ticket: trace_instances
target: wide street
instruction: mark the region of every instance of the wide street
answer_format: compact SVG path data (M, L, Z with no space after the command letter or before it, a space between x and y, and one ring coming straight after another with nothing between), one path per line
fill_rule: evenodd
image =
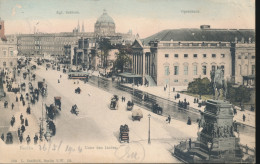
M15 143L18 143L17 134L17 129L20 125L19 117L21 113L28 118L29 125L26 129L24 137L30 135L32 141L35 134L39 134L40 119L43 111L45 118L45 104L49 105L54 103L54 96L61 96L61 110L54 121L56 128L56 135L51 138L51 143L62 144L67 151L66 145L79 145L84 146L89 145L89 147L103 146L120 148L120 145L127 146L137 150L141 149L142 158L135 159L134 163L139 161L148 162L164 162L168 161L175 162L179 161L171 155L171 151L176 144L183 140L191 139L195 141L197 130L197 124L188 125L184 122L177 120L172 120L170 125L166 123L166 117L160 116L135 105L134 108L141 108L144 117L140 121L132 121L131 112L126 110L126 103L131 98L125 94L126 102L119 102L119 110L109 110L110 100L113 94L77 80L68 80L67 75L55 70L50 70L46 71L44 67L37 67L34 73L36 74L36 80L32 82L33 86L37 88L37 81L45 80L48 86L46 98L40 97L38 102L34 105L30 104L32 110L31 115L27 115L25 111L27 104L23 108L21 103L18 108L13 110L9 109L2 109L8 111L9 115L4 120L4 125L8 127L10 115L14 114L16 121L14 127L6 128L0 133L6 133L10 130L14 136ZM120 126L125 124L129 126L130 143L119 143L119 130ZM110 149L106 151L107 157L111 158L111 153L114 158L112 160L117 162L130 160L122 156L125 154L113 155L119 152L114 149ZM151 145L147 145L148 137L148 114L151 114ZM73 104L77 104L79 112L79 116L69 113ZM15 94L7 92L11 102L15 102ZM83 91L79 94L75 94L74 90L79 86ZM95 149L96 156L104 155L103 151ZM23 77L17 77L17 81L20 83L24 82ZM15 153L23 153L26 160L26 154L23 150ZM44 141L38 145L46 145L46 141ZM28 85L28 76L25 81ZM73 162L78 162L77 159L73 159ZM24 140L22 145L27 145ZM35 147L31 142L30 146ZM38 150L37 145L34 149ZM21 93L25 95L26 91ZM94 161L99 159L94 158ZM57 82L59 78L60 83Z

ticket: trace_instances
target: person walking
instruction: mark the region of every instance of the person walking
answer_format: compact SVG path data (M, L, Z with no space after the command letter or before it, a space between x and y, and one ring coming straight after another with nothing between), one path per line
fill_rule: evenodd
M243 122L245 122L246 117L243 113Z
M23 116L21 112L20 119L21 121L23 118Z
M34 144L37 144L38 138L38 137L35 133L34 140Z
M18 128L18 137L19 137L21 133L20 132L20 128Z
M170 125L171 120L171 116L169 115L167 119L167 120Z
M19 136L19 140L21 144L23 140L23 135L22 134Z
M26 117L25 122L25 126L28 126L28 121Z
M13 111L14 106L13 102L11 106L12 108Z
M29 143L30 145L30 139L29 134L26 139L28 145Z
M4 142L4 133L2 133L1 138Z
M23 134L25 130L25 126L23 125L22 124L21 129L21 130Z

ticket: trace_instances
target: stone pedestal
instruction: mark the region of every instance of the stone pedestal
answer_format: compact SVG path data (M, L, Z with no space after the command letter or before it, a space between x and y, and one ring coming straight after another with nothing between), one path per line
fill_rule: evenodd
M242 160L243 154L242 150L239 145L239 138L235 137L234 133L233 120L233 111L232 106L229 102L221 100L207 100L205 111L201 113L200 130L198 133L198 137L194 147L190 148L187 154L185 155L190 156L188 155L198 156L195 158L193 158L193 162L200 162L204 161L217 162L237 162ZM183 152L176 146L178 153Z

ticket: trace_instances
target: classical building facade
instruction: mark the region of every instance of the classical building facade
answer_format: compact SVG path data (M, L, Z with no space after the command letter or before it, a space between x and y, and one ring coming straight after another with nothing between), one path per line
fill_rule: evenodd
M242 64L242 67L246 65L241 63L242 61L237 60L238 54L244 53L254 55L254 30L210 29L209 26L201 26L201 29L187 29L165 30L149 37L141 41L135 41L133 45L133 73L142 75L144 85L145 82L154 83L158 85L185 86L195 78L202 78L206 77L210 79L210 71L220 67L223 71L226 80L236 83L241 83L241 75L237 71L237 65ZM254 69L254 61L251 57L248 67L252 67L246 72L252 73Z
M10 70L10 71L17 66L17 40L15 36L16 35L5 35L4 28L4 21L0 19L0 72L3 70Z

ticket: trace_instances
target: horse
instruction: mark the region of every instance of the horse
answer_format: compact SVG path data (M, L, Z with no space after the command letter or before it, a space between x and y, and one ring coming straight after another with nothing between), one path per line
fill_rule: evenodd
M227 84L224 78L224 77L223 73L221 69L217 69L214 73L212 70L211 74L211 78L213 89L213 97L215 100L215 92L217 89L218 93L216 100L218 100L218 99L220 95L220 89L222 89L224 99L226 98L227 88Z

